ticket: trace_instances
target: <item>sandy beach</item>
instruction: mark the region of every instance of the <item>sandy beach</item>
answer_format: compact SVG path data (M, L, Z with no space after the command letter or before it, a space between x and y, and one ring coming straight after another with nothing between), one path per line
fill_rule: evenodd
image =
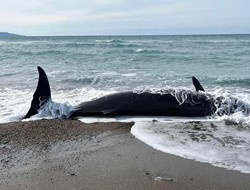
M85 124L76 120L38 120L40 121L17 122L0 125L0 190L20 189L27 190L42 189L46 190L50 189L67 190L72 189L77 190L84 189L125 190L129 189L133 190L162 189L213 189L217 190L222 189L243 190L250 189L250 175L228 170L197 162L161 152L154 149L135 138L130 132L133 123L103 123Z

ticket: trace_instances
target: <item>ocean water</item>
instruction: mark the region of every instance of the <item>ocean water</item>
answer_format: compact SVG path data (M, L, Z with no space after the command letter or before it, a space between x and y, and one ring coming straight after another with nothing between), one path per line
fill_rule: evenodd
M211 138L209 143L197 142L189 139L187 143L197 148L196 152L190 149L190 145L185 148L196 154L189 155L180 148L184 141L180 140L173 141L175 149L170 151L167 145L172 139L168 137L163 138L165 143L158 143L165 147L161 148L156 146L157 137L167 133L166 131L177 130L180 138L191 129L173 127L166 121L185 122L185 118L156 118L160 123L154 123L152 118L129 118L137 122L133 128L135 136L144 141L143 136L149 136L153 142L145 142L156 148L163 151L199 161L206 162L228 168L250 173L248 158L250 158L250 151L247 144L250 139L246 134L250 134L249 128L250 124L250 35L201 35L191 36L95 36L73 37L28 37L0 38L0 123L21 120L29 108L32 97L36 87L38 77L37 66L41 66L47 73L50 83L53 102L31 119L50 118L57 118L67 114L79 103L97 98L110 93L130 90L137 91L151 90L156 91L169 88L194 90L191 79L192 76L196 76L207 92L217 97L224 97L222 111L226 112L232 108L235 98L239 100L237 105L233 107L233 114L221 116L217 115L207 118L200 118L206 121L229 121L234 122L238 125L222 125L222 131L208 131L213 136L219 134L216 138L223 140L230 136L245 143L227 146L221 144L215 145L215 139ZM198 156L199 150L205 150L214 146L210 151L222 152L218 146L222 146L223 152L230 151L234 153L233 161L226 159L231 155L217 158L210 156ZM89 122L98 120L98 118L83 118L82 121ZM122 121L118 118L109 118L104 121ZM244 149L244 159L238 159ZM148 132L149 128L153 130Z

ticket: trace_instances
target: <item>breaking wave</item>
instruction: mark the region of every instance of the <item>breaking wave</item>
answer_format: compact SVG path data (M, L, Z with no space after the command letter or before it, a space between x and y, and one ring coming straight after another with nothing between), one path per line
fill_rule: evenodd
M38 118L50 118L54 119L59 118L68 118L71 112L75 110L76 107L69 104L68 102L62 103L53 102L52 100L48 100L40 109L37 115L35 116Z
M128 41L117 39L107 39L105 40L95 40L96 42L103 43L125 43Z
M219 77L215 82L216 84L223 85L232 85L232 84L236 86L238 85L243 86L249 87L250 83L250 78L248 77L232 77L227 76L225 77Z

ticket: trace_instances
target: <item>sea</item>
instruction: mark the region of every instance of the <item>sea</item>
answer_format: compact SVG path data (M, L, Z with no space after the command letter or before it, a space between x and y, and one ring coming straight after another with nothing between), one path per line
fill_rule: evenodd
M195 90L191 80L193 75L199 80L207 93L215 97L224 97L222 111L235 110L229 115L222 115L216 114L210 117L198 118L164 117L152 117L80 118L81 122L110 122L114 121L123 122L134 121L135 123L131 130L133 135L147 144L161 151L230 170L235 170L245 173L250 173L250 61L250 35L171 35L167 36L71 36L49 37L20 37L0 38L0 123L4 123L16 121L27 121L22 119L29 109L33 94L36 88L38 77L37 66L41 66L47 74L50 83L53 102L34 116L28 120L43 119L52 119L65 117L79 104L112 93L126 91L145 91L158 92L166 89L185 90ZM235 104L235 99L240 100Z

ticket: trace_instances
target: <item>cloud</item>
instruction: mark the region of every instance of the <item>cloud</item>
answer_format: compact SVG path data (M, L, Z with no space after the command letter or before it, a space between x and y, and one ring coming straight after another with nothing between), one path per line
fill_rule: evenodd
M1 12L0 14L0 18L6 18L0 20L0 24L5 25L11 25L22 26L22 25L26 26L33 25L37 25L53 23L59 23L79 20L80 19L84 17L87 13L85 13L81 11L57 11L59 12L55 12L44 14L15 14L17 13L10 14L6 12Z
M67 34L84 34L96 31L101 35L105 31L126 31L126 33L131 33L131 31L154 31L170 31L185 32L206 30L211 31L220 31L236 28L245 28L249 25L250 15L248 8L250 4L247 0L240 0L236 1L230 0L206 0L202 1L198 0L135 0L93 0L89 1L85 0L28 0L24 1L14 0L0 0L0 30L9 31L16 28L24 34L36 33L37 35L41 31L45 31L52 34L63 31L67 31Z
M60 3L61 1L53 0L55 1L39 1L29 0L24 3L18 2L14 4L15 0L11 0L11 5L12 3L16 6L10 6L4 2L0 9L0 25L15 25L19 26L26 25L24 26L33 25L41 25L53 23L74 22L80 21L87 22L93 22L91 21L100 22L130 21L132 20L136 21L145 16L149 16L153 14L161 14L166 10L161 10L161 6L150 7L151 3L145 3L140 6L136 3L132 6L124 1L120 0L111 0L107 1L103 0L93 0L88 2L83 5L83 3L79 1L75 1L78 3L73 3L69 5L66 3Z

